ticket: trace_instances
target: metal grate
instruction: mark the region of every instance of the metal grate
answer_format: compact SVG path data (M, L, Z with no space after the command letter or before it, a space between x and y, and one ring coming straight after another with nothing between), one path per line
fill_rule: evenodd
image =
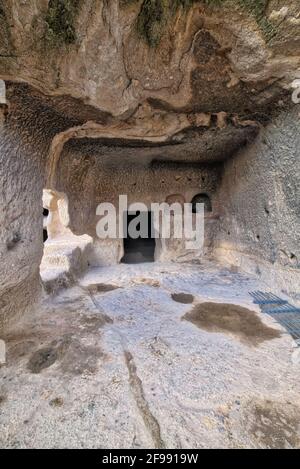
M286 330L293 338L300 347L300 308L297 308L290 304L285 300L283 300L276 296L271 293L267 293L259 291L250 292L250 294L254 300L254 303L259 305L263 313L267 314L276 320L279 324L283 326Z
M268 293L260 291L253 291L255 292L250 292L250 294L253 298L255 304L262 305L272 304L279 305L287 304L288 302L287 301L282 299L271 293Z
M277 314L284 313L300 313L300 309L293 306L288 303L287 304L281 305L274 307L274 305L270 307L262 306L263 311L267 313Z
M275 314L267 311L266 313L275 319L279 324L283 326L286 330L293 338L300 347L300 314L299 312L295 313L289 312L291 313L275 313Z

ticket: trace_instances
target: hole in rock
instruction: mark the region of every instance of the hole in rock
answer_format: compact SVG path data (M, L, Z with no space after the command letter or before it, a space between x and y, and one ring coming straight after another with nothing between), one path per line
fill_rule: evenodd
M204 211L207 212L212 212L212 205L210 197L206 194L205 193L201 193L194 196L191 203L192 203L192 211L193 213L197 213L197 205L195 204L204 204Z
M39 350L38 350L33 354L28 363L28 369L33 373L38 374L44 369L49 367L55 363L58 357L57 350L56 352L55 348L50 347L46 347Z
M136 213L128 212L124 213L124 255L121 261L123 263L131 264L147 262L154 262L155 242L153 226L153 219L152 212L137 212ZM136 230L136 235L131 231L134 227Z
M184 293L173 293L171 296L174 301L184 304L189 304L193 303L194 299L193 295Z
M47 241L48 237L48 234L47 229L43 229L43 242Z

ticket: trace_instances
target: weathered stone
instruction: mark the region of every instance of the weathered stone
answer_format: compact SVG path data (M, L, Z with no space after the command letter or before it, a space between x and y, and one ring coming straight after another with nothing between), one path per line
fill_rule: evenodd
M51 212L46 221L50 244L70 243L70 254L45 257L42 266L54 262L66 268L60 282L65 285L87 266L102 266L120 262L124 253L124 239L100 240L96 234L96 208L101 201L117 204L119 194L128 194L129 202L144 202L149 210L152 203L176 200L190 202L198 195L207 195L212 205L211 213L206 213L205 247L203 252L187 252L184 241L173 238L156 242L154 260L197 261L208 255L216 255L266 278L264 272L271 271L278 287L296 295L300 256L297 235L299 228L297 188L299 184L299 172L297 159L299 111L291 96L291 85L299 79L300 53L297 1L271 0L263 11L242 8L239 2L226 2L212 8L202 2L194 2L190 9L177 8L152 18L155 28L143 22L144 2L97 1L69 2L44 0L40 2L2 2L0 9L0 166L1 195L0 234L1 243L0 304L0 325L7 324L14 317L19 317L35 304L40 292L39 271L43 250L43 188L51 193L44 205ZM78 236L84 236L83 248Z

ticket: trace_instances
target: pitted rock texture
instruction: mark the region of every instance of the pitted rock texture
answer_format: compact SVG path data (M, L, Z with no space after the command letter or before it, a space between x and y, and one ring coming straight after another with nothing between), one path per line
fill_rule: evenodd
M300 139L299 126L300 122L299 113L299 106L295 106L293 110L288 113L284 113L271 124L266 127L257 140L250 148L241 150L236 156L225 164L224 172L219 194L220 199L227 202L222 204L220 230L216 237L216 247L222 258L250 272L256 273L260 278L269 282L274 289L283 290L293 295L294 299L299 301L300 235L299 225L300 213L299 201L300 167L299 151Z
M42 224L42 192L45 181L45 164L50 144L56 132L62 131L70 122L37 100L22 94L22 99L14 87L14 99L11 99L10 88L8 84L7 93L10 109L5 124L0 130L0 178L1 182L0 217L0 327L27 311L37 299L40 288L39 269L43 251ZM19 97L22 103L20 106Z
M263 128L277 117L292 141L296 143L297 123L292 127L282 116L291 114L291 83L300 73L298 1L269 0L258 13L240 6L239 0L229 0L217 5L203 1L190 2L191 8L176 8L166 21L154 18L158 30L140 31L144 1L96 0L32 0L2 0L0 7L0 79L5 80L7 102L0 109L1 250L0 325L6 323L10 317L20 315L34 304L39 292L39 267L42 255L42 188L61 191L69 202L69 227L77 234L95 234L95 208L100 201L115 200L121 191L148 203L155 197L162 202L175 193L189 202L198 192L208 192L213 204L213 217L208 222L206 242L209 247L240 255L251 253L255 256L255 269L260 272L256 259L266 262L267 268L283 269L277 288L295 292L299 269L296 243L299 224L295 217L299 206L293 201L299 177L290 169L297 164L295 151L290 144L278 145L276 132L270 133L271 150L253 156L253 147L249 150L253 159L250 169L246 157L242 155L236 165L230 160L240 149L254 142ZM270 218L260 214L249 229L248 221L256 217L255 201L258 189L263 183L267 186L268 198L282 198ZM108 264L120 261L123 243L114 240L111 245L97 247L98 256ZM242 262L225 255L226 261L243 266ZM256 229L257 220L264 225L261 234ZM171 242L166 257L176 249ZM258 177L263 167L267 179ZM270 182L277 176L275 190ZM158 39L149 40L154 31ZM289 272L288 280L284 279L286 268ZM277 162L280 175L275 175ZM281 228L274 234L276 223ZM292 287L286 287L292 277Z
M0 60L0 76L21 79L49 94L58 95L71 95L115 116L124 117L134 112L140 103L148 99L155 100L159 106L176 109L209 111L252 112L279 94L281 85L289 84L299 66L299 38L297 1L270 1L265 13L266 18L271 18L278 27L278 33L271 43L267 42L253 15L238 6L237 2L223 2L220 7L210 8L202 2L196 2L190 10L180 8L164 28L162 39L156 47L150 47L136 32L136 22L142 2L130 2L128 6L118 0L105 1L99 0L78 1L73 3L72 20L74 31L74 40L70 41L55 37L49 38L49 11L56 2L44 0L31 2L4 1L1 10L1 34L3 38ZM247 109L243 106L247 95ZM43 59L47 53L47 62Z

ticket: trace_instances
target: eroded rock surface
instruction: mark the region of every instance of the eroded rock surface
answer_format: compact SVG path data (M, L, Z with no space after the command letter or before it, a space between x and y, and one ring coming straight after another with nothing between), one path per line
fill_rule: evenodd
M34 303L39 294L39 269L42 253L42 188L63 194L68 213L64 227L76 236L90 235L92 247L83 260L77 256L83 266L104 266L120 262L124 254L123 240L117 239L104 243L96 237L96 206L103 201L116 201L120 192L149 205L151 201L170 201L174 195L190 203L197 194L209 195L213 213L207 213L204 256L214 256L266 279L269 270L274 288L288 292L296 299L299 276L298 228L296 194L299 175L296 154L299 119L297 106L291 100L291 84L299 75L299 10L297 1L272 0L263 2L228 0L219 3L200 1L184 2L154 1L92 0L84 1L50 0L22 2L3 0L0 7L0 72L1 86L0 133L2 197L1 210L1 325L26 312ZM182 242L172 239L156 244L155 261L199 261L201 254L187 252ZM258 197L257 187L266 187L267 197ZM66 286L71 282L64 274L59 281ZM275 199L276 208L270 207Z
M204 262L200 265L154 264L112 266L105 269L95 269L83 277L80 285L46 298L39 310L5 335L7 354L6 365L0 368L0 446L8 448L100 448L300 448L299 365L292 340L271 318L259 312L248 293L261 285L255 278L232 272L213 263ZM206 311L205 322L198 327L183 318L189 314L192 305L175 302L171 296L178 291L194 297L198 309L212 299L220 306ZM105 292L95 290L94 285L118 285L122 287ZM273 331L267 340L259 340L252 344L257 334ZM216 318L222 319L224 304L229 305L224 312L223 327L216 327ZM229 306L233 312L232 317L225 316ZM227 327L231 320L235 334ZM89 292L93 288L93 302Z
M263 13L263 25L251 11L240 8L239 2L222 2L221 7L207 7L203 1L195 2L191 9L178 8L167 20L156 24L160 31L154 47L149 46L149 31L142 31L143 36L137 32L136 21L144 7L143 2L98 1L74 2L69 8L66 1L46 0L40 2L12 2L4 1L1 10L1 24L2 42L0 74L7 78L14 75L46 92L55 95L67 94L81 98L94 106L115 116L129 115L140 103L150 98L170 108L191 110L197 108L202 112L234 111L245 103L245 93L252 95L252 107L256 110L263 97L268 98L281 82L288 83L299 65L299 38L297 2L267 1ZM265 27L269 21L275 33L266 36ZM157 2L157 12L162 2ZM46 51L47 62L43 59Z

